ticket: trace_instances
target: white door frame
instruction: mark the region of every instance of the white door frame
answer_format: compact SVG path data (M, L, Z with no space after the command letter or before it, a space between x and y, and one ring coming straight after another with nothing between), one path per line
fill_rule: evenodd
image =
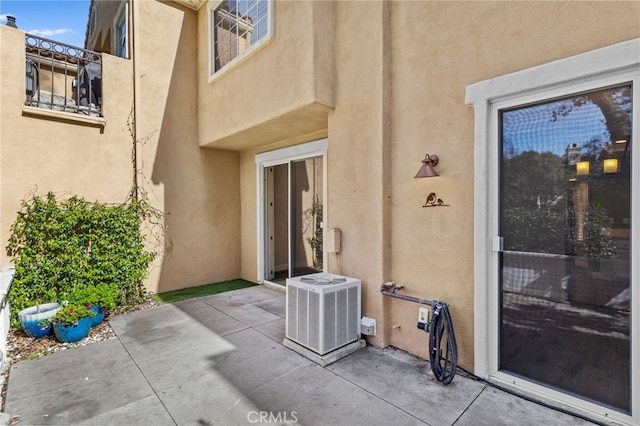
M265 261L269 264L265 264L265 271L266 275L265 279L272 279L276 269L275 260L273 254L275 250L275 225L274 221L275 217L275 175L274 166L268 166L263 168L263 172L265 173L265 184L266 196L264 208L265 212L266 227L265 232L266 244L268 248L265 253ZM266 259L267 253L269 254L268 259Z
M551 404L568 408L604 422L614 420L628 424L640 424L640 327L636 327L640 320L640 263L631 261L631 284L632 288L631 313L631 416L502 372L498 370L498 315L499 311L498 288L499 277L498 258L501 243L498 234L498 188L499 181L498 110L511 105L519 105L633 81L633 114L632 123L631 230L632 260L640 241L640 140L640 38L629 41L467 86L465 102L475 109L474 173L474 345L475 373L484 378Z
M257 280L259 283L266 281L265 273L266 245L266 210L265 175L264 171L266 167L289 163L293 161L322 156L325 160L326 158L328 139L319 140L259 154L255 156L257 183L257 273ZM326 183L326 173L323 173L323 178ZM323 160L323 165L327 162ZM322 187L326 189L326 185Z

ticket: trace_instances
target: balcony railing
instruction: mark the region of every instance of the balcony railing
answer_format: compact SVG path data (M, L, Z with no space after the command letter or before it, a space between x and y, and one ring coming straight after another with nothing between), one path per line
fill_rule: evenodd
M94 116L102 116L102 54L36 36L26 33L26 79L25 83L26 95L25 105L35 107Z

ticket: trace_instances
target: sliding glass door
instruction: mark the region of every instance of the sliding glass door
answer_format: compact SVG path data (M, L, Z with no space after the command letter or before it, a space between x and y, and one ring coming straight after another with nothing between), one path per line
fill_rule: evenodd
M500 167L499 178L499 230L502 242L499 264L499 370L625 413L631 413L631 291L631 187L631 130L633 103L631 83L542 102L499 110Z
M322 239L323 233L323 156L298 159L264 167L265 201L264 209L265 221L265 268L264 275L267 280L284 285L286 278L323 271L323 251Z

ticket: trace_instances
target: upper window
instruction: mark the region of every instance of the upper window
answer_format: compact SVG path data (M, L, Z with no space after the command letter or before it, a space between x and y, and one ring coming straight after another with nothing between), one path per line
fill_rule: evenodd
M113 27L113 49L112 51L114 55L124 58L128 58L128 41L127 18L128 5L126 0L124 0L117 11L114 21Z
M235 63L242 57L252 51L259 45L271 38L271 27L272 5L270 0L226 0L210 3L211 43L211 74L213 75Z

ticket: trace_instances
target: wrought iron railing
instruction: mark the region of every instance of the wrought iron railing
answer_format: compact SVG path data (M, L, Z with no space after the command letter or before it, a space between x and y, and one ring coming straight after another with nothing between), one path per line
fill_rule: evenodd
M26 45L26 78L25 82L26 96L25 105L94 116L102 116L102 58L100 53L95 52L26 33L25 41Z

